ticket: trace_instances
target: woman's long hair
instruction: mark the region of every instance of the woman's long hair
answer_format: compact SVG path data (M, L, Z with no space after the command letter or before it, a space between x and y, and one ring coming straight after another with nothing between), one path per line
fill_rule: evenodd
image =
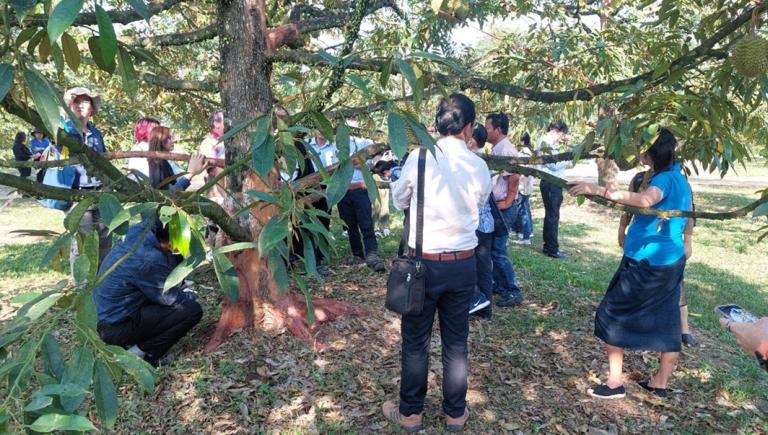
M17 132L14 141L14 145L22 145L25 143L26 139L26 133L24 132Z
M157 188L163 180L173 175L173 171L167 160L148 158L149 168L149 177L151 186ZM167 143L170 140L171 132L169 128L161 126L156 126L151 130L148 151L154 151L165 152Z
M654 173L658 173L670 169L675 159L675 152L677 141L673 134L667 128L661 128L657 138L647 152L652 161Z

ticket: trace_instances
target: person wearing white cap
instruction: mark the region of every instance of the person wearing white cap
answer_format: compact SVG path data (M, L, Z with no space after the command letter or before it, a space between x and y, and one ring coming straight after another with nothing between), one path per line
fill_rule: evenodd
M90 120L103 103L97 94L85 87L76 87L67 90L64 96L64 101L78 122L62 117L62 128L69 135L78 139L83 144L97 152L102 153L106 152L103 136ZM80 222L79 231L85 235L97 230L99 237L99 261L103 260L111 248L111 240L106 227L100 217L98 206L94 205L88 208ZM99 189L103 183L95 177L90 175L81 164L75 165L77 173L72 188L82 190ZM76 242L72 244L70 255L72 261L78 254L78 248Z

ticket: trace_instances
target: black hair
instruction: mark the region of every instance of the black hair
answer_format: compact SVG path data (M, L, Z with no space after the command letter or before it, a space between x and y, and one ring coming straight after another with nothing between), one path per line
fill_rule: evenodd
M547 129L547 132L554 130L560 132L564 134L568 134L569 128L566 123L565 123L561 120L557 120L557 121L550 123Z
M492 113L486 116L486 121L490 121L492 126L497 129L501 130L502 134L507 135L509 128L509 118L507 114L503 112L495 112L497 113Z
M531 140L530 136L528 132L523 132L520 137L520 141L524 146L529 147L531 146Z
M398 162L390 160L380 160L373 166L372 172L382 176L385 170L390 170L398 165Z
M673 134L667 128L661 128L657 138L648 150L647 152L653 163L654 172L657 173L667 170L671 167L675 159L675 152L677 141Z
M17 132L14 140L14 144L20 145L24 143L26 140L26 133L24 132Z
M155 188L159 188L162 190L167 190L175 183L173 182L163 185L165 186L160 187L161 182L167 178L175 175L172 168L167 160L148 159L150 185Z
M209 117L209 128L213 128L216 115L221 114L223 119L224 115L224 110L222 109L217 109L213 111L212 111Z
M484 126L479 123L475 125L472 136L479 148L482 148L485 144L487 140L487 131Z
M155 219L153 231L156 238L160 242L166 242L170 241L169 226L163 224L159 219Z
M454 93L443 99L439 103L435 120L436 129L442 136L459 134L464 128L468 124L474 123L476 118L475 103L464 94Z

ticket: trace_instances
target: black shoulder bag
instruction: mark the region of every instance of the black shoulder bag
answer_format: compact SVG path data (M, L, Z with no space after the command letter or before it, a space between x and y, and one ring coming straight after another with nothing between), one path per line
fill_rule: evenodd
M408 241L410 229L410 221L413 209L409 209L398 251L398 256L393 260L387 282L387 291L385 305L387 309L402 315L417 315L422 313L425 290L425 266L422 262L423 222L425 170L426 149L421 148L418 157L417 190L416 223L416 242L415 257L410 257L407 253Z

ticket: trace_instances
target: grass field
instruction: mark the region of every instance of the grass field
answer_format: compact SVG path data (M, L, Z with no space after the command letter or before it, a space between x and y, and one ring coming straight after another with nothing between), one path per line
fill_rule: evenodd
M628 398L608 403L587 397L584 389L606 376L607 367L602 347L592 334L594 311L622 255L615 241L618 213L588 203L580 206L568 198L561 212L561 248L571 256L566 260L553 260L540 254L542 208L534 198L535 237L533 247L512 246L509 251L526 298L523 307L496 310L493 322L472 321L470 341L470 386L468 397L472 414L466 433L768 433L768 375L750 358L741 353L731 336L720 328L712 308L717 304L735 302L760 316L768 316L768 257L765 243L756 244L757 230L766 220L747 218L731 221L699 221L695 231L694 254L685 273L691 312L690 325L702 346L685 350L669 384L674 391L668 400L654 399L631 382L646 377L657 365L656 354L629 351L625 360ZM214 353L202 354L201 349L212 330L221 298L210 267L193 275L206 313L202 323L182 343L172 366L161 368L156 393L144 396L128 386L123 387L123 408L117 427L120 433L382 433L392 429L379 413L382 401L396 397L399 380L399 318L383 309L385 275L368 272L365 267L333 266L334 276L312 287L317 295L350 301L368 308L370 314L360 318L344 318L320 328L316 338L331 349L320 354L310 345L286 335L276 336L259 332L239 332ZM14 307L9 301L14 295L58 280L65 276L49 269L38 271L36 266L50 242L37 238L15 238L6 231L11 228L61 229L61 213L40 208L31 200L18 200L0 213L0 321L10 315ZM732 209L754 200L754 188L694 186L699 210ZM433 336L424 433L440 433L444 425L440 411L440 379L439 336ZM400 229L393 225L393 236L381 239L383 255L394 254ZM345 254L346 240L337 232L340 258Z

